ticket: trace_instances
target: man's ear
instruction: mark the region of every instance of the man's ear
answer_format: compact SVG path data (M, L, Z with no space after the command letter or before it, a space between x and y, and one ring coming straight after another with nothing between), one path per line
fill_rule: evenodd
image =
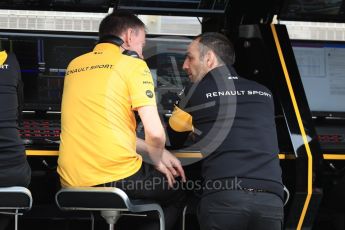
M132 36L132 34L133 30L130 28L129 28L123 33L123 37L124 43L127 45L125 46L129 46L131 42L133 34Z
M207 67L212 69L213 68L217 66L218 66L218 61L217 57L213 51L211 50L209 50L208 52L207 50L206 57L205 56L206 60Z

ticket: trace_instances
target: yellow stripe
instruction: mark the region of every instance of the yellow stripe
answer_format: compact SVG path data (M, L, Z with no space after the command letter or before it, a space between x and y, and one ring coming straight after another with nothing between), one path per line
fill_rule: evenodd
M277 156L279 156L279 159L283 160L288 159L288 160L292 160L296 159L295 155L291 154L287 154L281 153Z
M57 156L59 155L59 151L55 150L26 150L26 155L31 156Z
M59 152L56 150L26 150L26 155L31 156L58 156ZM178 152L174 153L174 155L179 158L203 158L201 152ZM324 159L327 160L345 160L345 153L343 154L323 154ZM295 159L295 156L291 154L287 154L281 153L279 155L279 159L284 160L291 160Z
M327 160L345 160L345 153L343 154L323 154L324 159Z
M57 156L59 155L59 151L55 150L26 150L26 155L31 156ZM175 153L175 156L179 158L201 158L203 157L201 153L202 152L179 152Z
M200 153L202 152L177 152L179 153L174 153L174 155L178 158L203 158L202 154Z
M31 156L57 156L59 155L59 151L57 150L26 150L26 155ZM202 152L178 152L174 153L174 155L179 158L201 158L203 157L201 153ZM345 153L343 154L323 154L324 159L327 160L345 160ZM287 154L281 153L279 155L279 159L284 160L286 159L291 160L295 159L295 156L291 154Z
M293 105L294 109L297 119L299 127L302 137L306 150L308 159L308 180L307 195L303 208L298 224L297 229L300 230L303 224L304 219L309 205L312 193L312 156L303 124L301 117L292 86L289 75L281 48L274 24L271 24L271 27L274 38L276 45L279 57L283 70L288 87L290 95Z
M278 155L279 159L286 159L286 155L284 154L280 154Z
M31 156L57 156L59 155L59 151L57 150L26 150L26 155ZM175 153L172 151L176 157L181 158L203 158L201 152L175 152ZM284 154L279 154L279 158L282 159L289 159L291 158Z

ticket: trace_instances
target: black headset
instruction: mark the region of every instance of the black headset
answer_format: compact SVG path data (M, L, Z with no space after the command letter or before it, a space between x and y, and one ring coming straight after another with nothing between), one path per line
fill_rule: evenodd
M123 48L122 46L124 42L120 37L113 35L106 35L102 37L101 37L98 43L111 43L118 46ZM128 56L129 56L136 58L140 58L140 57L137 52L130 50L125 49L122 53Z

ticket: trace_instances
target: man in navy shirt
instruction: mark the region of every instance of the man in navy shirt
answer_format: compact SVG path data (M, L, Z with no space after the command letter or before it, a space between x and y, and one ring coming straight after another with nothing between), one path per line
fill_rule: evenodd
M192 83L184 92L184 96L176 107L169 121L168 134L173 145L180 146L192 131L197 146L203 155L202 169L203 191L198 210L198 216L201 229L238 229L273 230L282 228L283 216L283 189L278 154L278 147L275 124L273 95L267 88L255 82L243 78L238 75L233 67L235 57L233 45L226 37L218 33L205 33L195 38L189 46L187 52L183 67L187 73Z
M11 53L7 54L6 51L1 51L0 54L0 187L19 186L27 187L29 184L31 176L31 170L26 159L25 150L23 143L19 136L17 120L20 112L19 109L19 98L22 93L20 68L17 60L14 54ZM0 214L0 230L5 228L8 222L8 217Z

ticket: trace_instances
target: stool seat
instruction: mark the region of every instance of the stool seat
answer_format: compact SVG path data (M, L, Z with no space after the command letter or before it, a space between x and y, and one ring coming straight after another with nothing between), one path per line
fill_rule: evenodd
M14 187L0 187L0 213L3 214L15 215L15 229L17 230L18 228L18 215L22 215L22 213L19 213L19 210L27 210L31 209L32 205L32 196L30 190L24 187L16 186L12 186Z
M0 187L0 209L4 210L31 209L32 205L32 197L31 193L27 188L18 186L15 186L11 187Z
M145 200L131 200L124 191L118 188L108 187L70 187L68 188L64 188L58 191L55 197L58 207L62 210L82 210L101 211L101 215L106 219L111 229L121 215L121 212L125 211L135 213L151 211L157 211L159 215L160 225L160 229L165 229L164 216L162 208L159 204Z

